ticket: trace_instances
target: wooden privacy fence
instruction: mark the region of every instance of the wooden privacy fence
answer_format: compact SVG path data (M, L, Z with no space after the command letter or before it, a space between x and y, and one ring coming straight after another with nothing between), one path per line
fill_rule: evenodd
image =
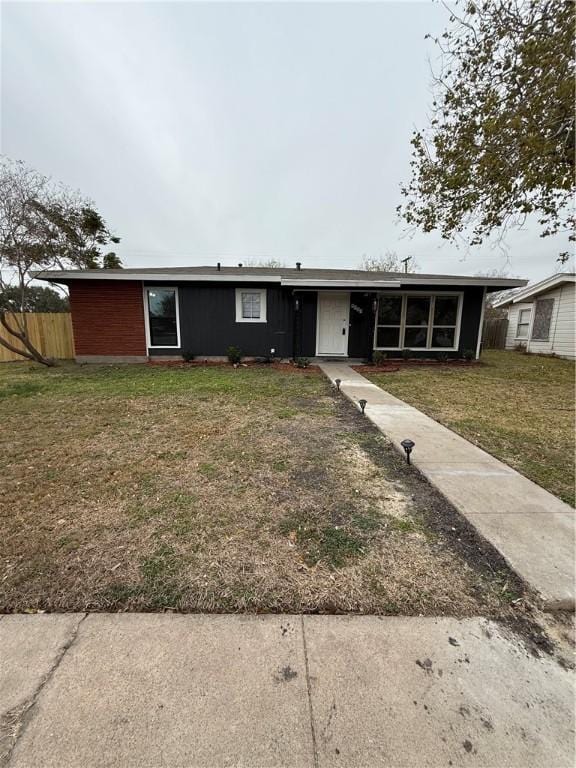
M28 331L31 342L45 357L61 359L69 359L74 357L74 350L71 317L70 313L26 313L25 317ZM0 344L0 362L21 360L25 359L10 351ZM0 335L8 341L14 347L21 348L22 346L18 340L9 334L0 325ZM23 318L22 314L14 315L7 313L7 320L10 325L16 328L14 317Z
M508 318L492 318L485 320L483 330L482 344L484 349L504 349L505 345L508 325Z

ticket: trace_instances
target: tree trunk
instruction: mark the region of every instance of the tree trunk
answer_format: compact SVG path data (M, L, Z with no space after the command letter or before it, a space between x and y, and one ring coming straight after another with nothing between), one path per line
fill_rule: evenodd
M8 323L5 311L0 313L0 325L12 336L19 340L24 346L26 350L22 350L14 346L4 337L0 335L0 344L10 351L32 361L37 362L50 368L55 365L54 360L44 357L34 346L28 337L27 331L25 328L18 330L11 327Z

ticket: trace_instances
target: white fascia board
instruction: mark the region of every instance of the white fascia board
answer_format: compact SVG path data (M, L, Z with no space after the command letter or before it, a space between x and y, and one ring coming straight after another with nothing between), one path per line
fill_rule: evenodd
M576 282L576 279L574 275L557 275L530 287L524 291L520 292L511 298L511 303L518 303L535 296L553 289L559 285L568 282Z
M553 289L564 283L571 282L576 282L576 275L569 273L559 273L543 280L528 287L524 290L519 291L502 299L494 304L495 308L507 306L507 305L520 303L530 299L535 296Z
M142 281L153 283L160 281L173 283L182 282L238 282L253 283L257 282L280 283L282 278L278 275L271 276L255 275L213 275L182 273L123 273L107 274L105 269L100 273L72 272L52 272L37 273L34 278L58 282L64 280L123 280Z
M352 280L344 279L340 280L304 279L282 278L280 285L290 287L315 288L325 287L330 288L398 288L402 284L398 281L374 281Z
M463 286L494 287L500 288L506 290L527 285L528 280L508 280L485 278L487 279L449 277L451 278L408 278L400 280L402 285L424 285L432 287L446 285Z

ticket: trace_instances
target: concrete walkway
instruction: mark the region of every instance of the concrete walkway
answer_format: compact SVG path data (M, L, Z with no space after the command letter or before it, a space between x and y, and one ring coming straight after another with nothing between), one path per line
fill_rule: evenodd
M503 463L421 412L373 384L345 363L320 363L320 368L333 383L339 377L342 391L351 401L367 400L366 415L392 442L401 452L400 442L407 437L416 442L411 461L503 556L513 570L540 594L546 610L575 609L575 513L571 507ZM567 455L567 471L570 460Z
M456 766L506 766L510 768L561 768L572 765L574 729L572 675L548 657L534 658L513 633L486 619L349 617L345 616L224 616L152 614L2 616L0 627L0 764L14 768L216 768L223 766L313 768Z

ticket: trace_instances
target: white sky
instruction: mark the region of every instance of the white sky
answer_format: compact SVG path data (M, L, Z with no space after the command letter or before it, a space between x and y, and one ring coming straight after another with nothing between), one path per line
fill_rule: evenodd
M440 34L448 19L443 6L426 2L282 4L277 3L103 2L3 2L1 8L1 151L89 195L122 242L116 249L127 266L191 265L273 257L290 264L301 260L306 267L357 267L364 253L373 257L393 249L402 256L415 255L422 271L470 274L502 267L519 276L537 280L557 271L556 255L567 244L539 238L535 226L508 236L508 263L501 251L486 247L466 253L432 235L405 236L396 218L400 181L408 179L411 128L425 126L431 97L429 59L437 55L425 33Z

